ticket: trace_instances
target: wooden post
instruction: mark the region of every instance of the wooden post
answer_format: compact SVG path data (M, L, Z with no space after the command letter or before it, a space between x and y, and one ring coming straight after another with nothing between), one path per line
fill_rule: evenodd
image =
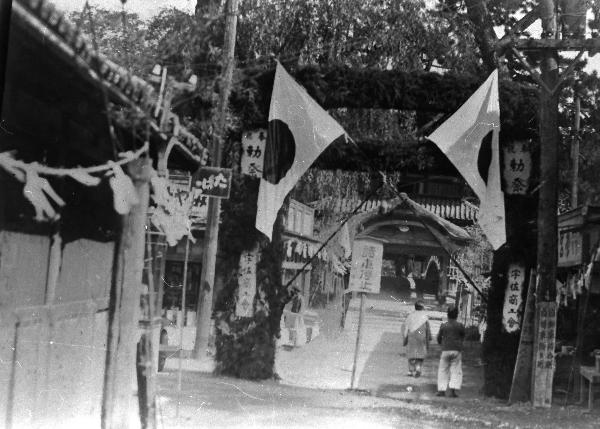
M538 278L536 294L536 308L543 302L551 302L555 299L556 289L557 243L558 223L557 219L558 203L557 187L558 181L558 147L559 143L558 122L558 91L552 91L557 86L559 77L558 52L554 49L544 49L542 53L541 70L540 105L539 131L540 137L540 186L538 208L537 261L537 272ZM556 26L555 5L553 0L541 0L540 5L540 14L542 21L543 37L549 39L555 39L557 30ZM534 361L534 386L531 398L546 397L541 391L552 387L545 380L546 374L537 377ZM536 316L535 323L535 333L539 331L540 320Z
M198 293L196 334L193 357L197 359L205 356L209 342L215 275L219 230L220 206L220 198L209 198L207 211L207 225L205 235L205 248L203 253L201 279ZM221 77L221 87L217 122L210 152L213 166L220 167L222 160L223 139L225 135L228 104L229 95L231 91L234 62L238 7L238 0L227 0L226 11L225 37L223 53L223 73Z
M183 332L185 325L186 288L189 254L189 237L186 237L185 255L184 264L183 279L181 305L182 308L181 313L181 317L177 317L177 321L179 332L178 363L178 372L177 385L178 399L176 407L176 417L179 417L180 396L182 383L182 370L183 348Z
M441 255L439 259L440 259L440 267L439 278L438 295L437 297L439 301L442 296L446 296L448 289L448 272L449 260L445 255ZM444 299L445 302L445 297Z
M146 158L133 161L128 165L128 174L132 179L140 202L132 207L129 214L122 216L122 229L116 245L112 276L108 317L108 333L103 396L101 427L105 429L124 429L130 427L132 413L133 393L136 359L136 345L138 337L138 324L144 252L145 226L149 195L149 183L152 162Z
M155 299L157 295L154 281L153 246L151 232L146 232L146 269L148 285L146 315L142 314L142 319L146 322L141 347L138 348L140 355L137 365L142 367L142 378L138 377L138 402L140 405L140 418L142 425L142 429L156 429L156 369L154 363L154 357L157 352L158 345L153 342L155 323Z
M60 272L60 268L62 261L62 239L59 233L55 232L51 239L51 244L49 254L48 268L45 297L45 304L50 305L54 304L57 284Z
M2 117L1 113L2 111L2 106L4 98L5 72L7 63L10 27L11 19L12 2L8 1L0 1L0 117Z
M574 386L574 392L580 391L582 382L580 375L581 364L583 360L583 347L584 337L583 332L585 329L585 319L587 308L589 304L589 286L584 288L582 292L578 297L577 320L577 332L575 348L575 354L573 366Z
M579 94L575 94L575 111L574 130L574 134L571 146L572 171L571 184L571 209L578 207L578 187L579 165L580 139L579 130L580 132L580 124L581 106Z
M531 395L533 354L534 336L534 331L535 297L534 293L536 286L536 275L534 270L531 270L529 279L527 295L521 328L520 339L509 397L509 404L528 401Z
M365 295L367 294L360 292L360 307L359 318L356 341L354 358L353 363L351 379L351 384L350 388L355 390L356 374L357 366L359 357L360 349L360 344L362 340L362 328L364 315L365 301Z

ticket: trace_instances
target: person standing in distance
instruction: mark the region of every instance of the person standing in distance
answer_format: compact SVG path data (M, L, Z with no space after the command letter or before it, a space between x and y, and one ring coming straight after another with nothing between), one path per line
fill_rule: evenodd
M442 351L438 371L438 377L437 381L438 389L437 396L445 396L447 388L449 390L449 397L457 397L457 390L460 390L462 383L462 357L463 341L465 337L465 329L462 323L457 322L458 310L456 307L450 307L447 313L449 321L441 325L437 337L438 344L442 345Z
M404 345L406 348L406 355L408 360L409 372L409 376L420 377L423 362L427 355L431 338L431 333L427 314L424 310L424 304L420 301L415 302L415 311L408 316L405 322L403 329Z

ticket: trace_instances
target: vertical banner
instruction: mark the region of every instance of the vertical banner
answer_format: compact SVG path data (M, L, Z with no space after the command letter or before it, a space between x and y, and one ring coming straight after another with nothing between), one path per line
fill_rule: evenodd
M554 358L557 306L556 302L540 302L537 309L536 318L539 322L534 349L534 385L532 402L534 407L550 407L552 400L552 388L555 365Z
M381 271L383 255L383 244L377 241L356 239L354 243L352 257L352 261L348 292L379 293L381 280Z
M504 150L504 168L503 173L504 185L504 191L510 195L525 195L528 191L532 167L531 155L528 142L515 142L508 145Z
M242 137L242 146L241 169L242 174L244 174L255 177L261 178L263 170L267 131L265 130L259 130L251 132L245 132Z
M531 388L533 357L535 298L534 293L536 286L536 276L533 270L531 270L522 324L520 339L509 397L509 404L517 402L522 402L529 401L531 397Z
M252 317L254 313L253 310L253 303L256 292L256 268L258 260L258 250L256 249L249 251L244 251L240 256L237 300L235 314L238 317Z
M522 297L522 291L525 278L525 267L521 264L514 263L509 265L507 279L508 277L508 284L505 294L502 323L506 331L510 333L518 331L520 326Z

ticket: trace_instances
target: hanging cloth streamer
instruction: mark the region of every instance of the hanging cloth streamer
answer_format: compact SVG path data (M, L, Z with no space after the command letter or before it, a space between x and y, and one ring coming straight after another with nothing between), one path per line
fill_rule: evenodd
M115 164L112 167L113 176L108 180L113 191L113 200L115 211L122 215L128 214L133 206L139 203L139 199L132 181L123 171L119 165Z
M113 193L115 210L120 214L129 213L131 206L137 204L139 199L131 180L123 171L120 166L139 158L148 151L149 145L147 141L139 150L120 153L118 161L110 161L106 164L89 167L63 168L56 168L43 165L36 162L28 163L14 158L14 152L0 152L0 167L12 175L19 181L25 183L23 190L24 197L35 207L35 221L55 221L61 217L55 206L60 208L65 206L65 202L54 190L45 178L39 177L42 175L56 177L69 177L86 186L98 186L102 180L91 174L106 172L112 176L109 180Z
M60 207L64 207L65 203L53 189L47 180L39 177L34 168L25 168L26 183L23 189L23 193L26 199L30 201L34 207L36 215L34 219L38 221L51 220L57 220L60 216L49 201L50 198L53 202Z

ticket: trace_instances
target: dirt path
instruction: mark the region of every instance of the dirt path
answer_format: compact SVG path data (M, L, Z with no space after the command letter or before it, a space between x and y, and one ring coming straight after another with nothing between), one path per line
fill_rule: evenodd
M184 372L182 394L176 391L177 372L166 372L159 375L159 428L209 428L213 429L230 428L355 428L366 429L417 428L471 429L480 428L545 428L555 429L578 428L597 428L600 420L600 413L586 413L582 408L572 407L546 410L532 409L529 405L506 407L499 401L472 398L450 399L434 401L381 397L346 391L310 389L283 385L273 381L257 382L218 377L196 372ZM176 410L179 401L179 418Z

